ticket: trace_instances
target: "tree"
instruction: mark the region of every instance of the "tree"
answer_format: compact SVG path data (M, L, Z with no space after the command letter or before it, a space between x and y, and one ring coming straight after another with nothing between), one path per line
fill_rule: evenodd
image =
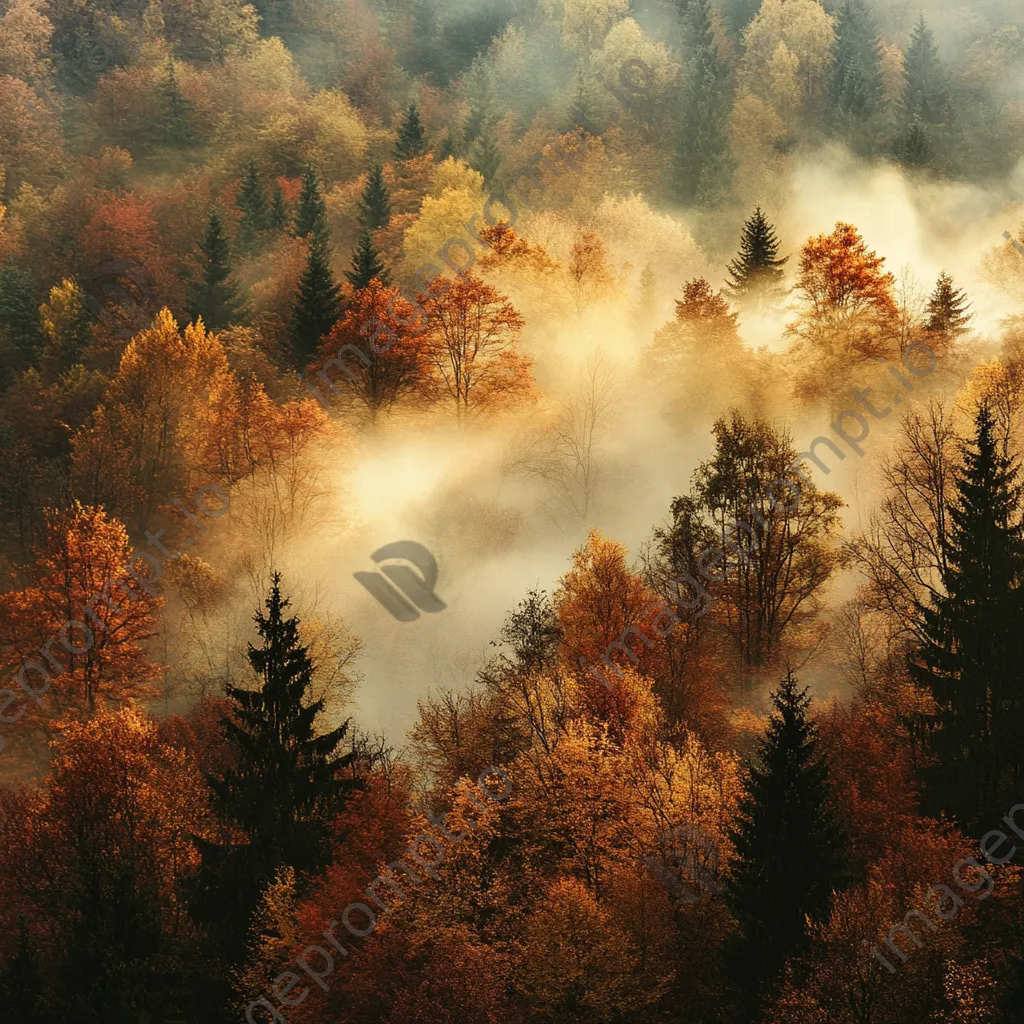
M857 151L871 150L875 135L876 120L883 110L885 91L882 70L881 44L873 15L866 0L846 0L837 13L828 92L829 107L834 128Z
M331 252L328 242L326 225L321 228L311 228L308 249L307 265L300 279L293 306L290 333L293 355L298 366L304 367L318 348L322 337L329 333L341 314L340 288L335 279L331 266Z
M52 287L47 302L39 307L39 315L41 330L45 340L39 363L47 379L54 381L81 359L82 355L92 338L92 330L85 304L83 291L74 280L63 279L60 284Z
M166 67L166 76L158 89L162 109L157 127L161 142L178 147L187 145L191 140L189 121L191 104L182 94L177 81L174 60L169 56Z
M323 198L317 174L311 165L307 165L303 173L301 190L295 223L296 237L306 238L313 232L319 232L326 229L326 205Z
M968 332L973 316L966 294L962 289L956 287L951 276L943 270L928 301L926 331L948 343Z
M386 286L390 284L390 274L385 265L379 252L374 244L373 237L370 230L364 230L360 236L358 246L352 260L352 270L345 272L345 277L356 290L366 288L374 278Z
M717 448L713 457L700 465L694 475L693 497L697 508L715 536L713 568L703 570L720 619L736 646L741 664L748 668L770 665L778 654L785 635L814 619L820 591L846 560L833 542L841 524L838 511L844 504L835 493L820 492L793 467L797 454L788 435L760 420L748 421L735 411L729 419L719 419L713 428Z
M741 1020L754 1020L760 1000L772 996L787 958L806 948L806 921L819 922L826 920L833 894L845 887L845 838L832 803L828 764L818 751L817 727L808 719L809 700L790 670L771 696L772 710L755 759L746 769L736 828L731 836L737 854L727 882L726 899L741 932L733 948L736 977L741 989Z
M0 343L13 352L14 364L23 367L34 361L40 341L39 300L35 292L30 275L15 262L13 257L9 257L0 270ZM3 359L5 378L12 368L10 357Z
M939 59L933 33L928 25L922 12L913 30L903 64L904 88L902 100L902 113L905 121L919 118L926 125L941 124L946 118L949 98L947 75Z
M228 959L240 959L246 947L251 916L264 886L286 865L300 872L315 872L327 863L332 825L358 783L345 775L351 768L355 754L337 755L338 748L348 732L348 723L318 735L317 725L324 708L324 697L312 701L310 691L314 665L300 637L300 621L284 614L290 603L280 592L281 575L275 573L265 607L254 616L261 646L248 645L248 662L259 688L225 687L231 710L220 723L235 753L235 762L226 772L209 778L214 806L221 818L239 828L248 841L240 845L199 844L204 858L193 905L200 917L221 936Z
M516 341L525 321L508 299L494 288L467 272L454 279L438 276L431 281L426 292L417 296L424 313L429 341L429 354L438 375L440 392L454 404L457 417L460 421L474 412L522 398L531 391L530 360L516 351Z
M427 151L426 135L420 117L418 109L415 103L411 103L406 113L402 124L399 129L395 150L396 157L400 160L407 160L425 155Z
M272 230L281 232L285 230L289 222L289 217L282 187L279 183L275 183L268 219L268 225Z
M730 32L738 39L742 37L745 30L758 13L761 7L759 0L726 0L724 7L726 23Z
M253 246L261 233L267 226L267 205L265 193L256 165L255 158L251 158L241 184L236 203L242 214L239 224L238 243L240 248L249 248Z
M245 306L231 277L229 241L218 212L212 209L209 217L205 234L199 246L204 257L201 280L194 285L189 305L189 315L194 320L201 317L208 328L215 331L243 321L245 314Z
M735 299L742 301L752 300L756 301L781 295L784 272L782 268L790 257L779 258L780 244L773 225L769 223L759 205L745 224L741 236L740 252L728 267L731 279L727 285Z
M321 358L316 367L325 376L332 365L339 371L330 385L334 389L339 387L364 405L372 420L405 399L412 399L427 392L430 376L423 329L415 307L377 276L363 285L350 290L346 298L345 314L321 343Z
M1018 469L1012 459L1000 454L994 432L995 418L986 403L977 412L975 435L956 478L956 495L950 509L942 592L924 610L924 637L910 668L915 679L932 693L936 711L921 723L925 745L936 761L925 773L925 800L930 812L946 810L971 830L983 825L1015 801L1024 777L1024 763L1019 740L1024 714L1024 635L1019 627L1024 610L1024 529Z
M712 21L710 0L692 0L686 10L690 55L685 69L681 116L681 132L677 145L673 183L677 198L684 203L710 202L721 186L728 145L726 128L730 103L729 67L718 53Z
M359 203L359 224L365 231L373 231L387 227L390 222L391 214L389 191L384 179L382 166L377 162L371 169Z
M470 156L470 165L482 175L486 184L492 185L503 158L496 139L493 122L487 121L481 127L474 144Z

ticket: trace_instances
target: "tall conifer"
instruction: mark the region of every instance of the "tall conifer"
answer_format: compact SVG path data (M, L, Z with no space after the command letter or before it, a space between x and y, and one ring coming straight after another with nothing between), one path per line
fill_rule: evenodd
M780 293L784 274L783 268L789 257L779 257L780 245L775 229L758 205L742 230L740 251L728 267L731 280L726 284L732 295L738 301L765 299Z

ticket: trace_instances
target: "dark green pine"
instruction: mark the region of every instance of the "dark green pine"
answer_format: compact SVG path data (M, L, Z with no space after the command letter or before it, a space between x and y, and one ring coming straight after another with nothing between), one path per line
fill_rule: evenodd
M727 884L726 900L740 930L730 954L740 998L741 1020L755 1019L759 1005L776 991L786 959L807 947L805 919L825 920L833 894L846 884L846 837L832 805L828 765L818 751L817 729L808 717L808 691L800 689L791 671L771 695L773 708L755 759L745 769L736 827L732 835L736 855Z
M254 158L250 158L235 204L241 211L237 241L239 248L246 249L252 248L268 225L267 202L263 185Z
M318 177L312 166L307 166L303 174L301 191L296 216L295 226L296 236L304 239L315 230L322 230L326 225L326 205L322 194Z
M275 231L282 232L288 227L289 217L281 184L275 184L268 218L268 227Z
M681 112L681 131L677 143L673 174L673 186L677 200L710 206L723 189L722 182L727 173L725 165L728 148L726 129L731 101L728 66L718 54L712 20L710 0L692 0L685 12L688 58L685 62Z
M364 231L360 236L359 242L352 260L352 269L344 274L353 288L360 289L367 287L375 277L385 286L390 284L390 274L386 267L369 231Z
M922 742L934 761L925 771L924 804L928 813L948 812L968 830L987 827L1019 799L1024 781L1024 745L1019 741L1024 720L1024 568L1024 528L1021 523L1021 491L1016 463L998 448L994 416L986 404L978 410L974 440L965 450L962 470L957 474L955 499L949 511L951 526L945 548L946 566L941 577L944 593L923 609L924 635L910 669L916 681L930 691L937 710L921 721Z
M764 299L781 293L784 274L783 266L788 262L788 257L779 257L780 243L774 227L767 219L759 205L743 227L740 250L737 256L728 266L731 280L726 284L734 298L739 301Z
M395 155L400 160L406 160L425 155L427 151L427 144L425 131L416 104L411 102L400 127L396 144Z
M903 116L906 122L918 116L925 124L936 125L946 119L948 100L948 77L939 57L933 34L922 13L912 33L905 56L903 68L904 88L902 100Z
M470 166L482 175L486 184L491 185L494 181L503 158L497 143L493 124L487 122L482 127L473 146L471 155Z
M884 104L884 83L882 71L881 43L873 13L865 0L845 0L836 17L836 34L832 49L828 87L828 101L834 128L855 148L861 150L872 148L875 133L871 131L872 121L881 114Z
M290 335L293 356L298 367L303 369L317 352L322 337L328 333L340 317L341 309L340 289L331 268L331 255L326 224L310 231L307 265L300 279L293 307Z
M387 227L390 221L391 213L389 190L384 179L383 169L380 164L374 164L371 168L359 204L359 224L364 230L373 231Z
M161 105L161 114L159 127L162 137L160 141L174 145L186 145L192 140L189 125L191 105L181 92L177 82L174 61L169 57L166 66L166 76L158 89Z
M218 212L214 210L210 213L206 231L200 245L203 256L202 278L192 290L189 301L189 314L192 321L201 316L205 325L212 330L219 330L230 325L244 322L246 315L245 303L239 296L237 287L231 278L230 244Z
M0 338L10 347L13 360L5 357L1 362L0 374L7 375L15 368L22 369L34 362L42 341L39 314L40 298L36 292L29 274L20 267L11 255L0 269Z
M970 304L965 292L956 286L951 276L943 270L928 301L926 328L929 332L939 334L948 339L952 339L967 333L973 315L970 311Z
M914 114L904 126L897 140L896 155L901 164L909 168L924 168L931 162L934 154L929 135L928 127L919 115Z

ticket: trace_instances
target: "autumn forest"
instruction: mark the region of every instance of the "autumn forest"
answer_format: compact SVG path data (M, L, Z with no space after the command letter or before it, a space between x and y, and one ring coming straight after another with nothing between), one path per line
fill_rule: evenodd
M1024 1019L1024 621L1024 4L1006 0L0 0L0 1018L16 1024L982 1024Z

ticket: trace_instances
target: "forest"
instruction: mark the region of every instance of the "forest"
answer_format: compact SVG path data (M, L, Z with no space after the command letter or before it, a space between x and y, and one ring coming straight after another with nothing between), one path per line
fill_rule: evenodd
M21 1024L982 1024L1024 1019L1024 597L1024 3L1008 0L0 0L0 1017Z

